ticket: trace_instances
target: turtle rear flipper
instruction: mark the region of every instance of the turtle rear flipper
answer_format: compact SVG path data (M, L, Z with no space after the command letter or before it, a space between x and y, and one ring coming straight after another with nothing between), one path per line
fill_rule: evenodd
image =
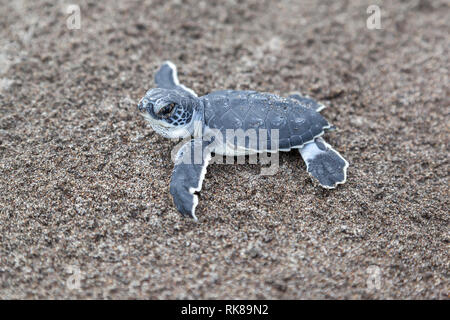
M305 106L309 108L311 108L317 112L321 112L322 110L326 108L326 107L324 104L320 103L306 95L302 95L298 93L297 93L289 96L289 98L297 100Z
M299 150L307 166L308 173L318 180L321 186L328 189L334 188L339 184L345 183L346 179L346 173L348 166L348 162L336 151L321 138L317 138L314 142L308 143Z

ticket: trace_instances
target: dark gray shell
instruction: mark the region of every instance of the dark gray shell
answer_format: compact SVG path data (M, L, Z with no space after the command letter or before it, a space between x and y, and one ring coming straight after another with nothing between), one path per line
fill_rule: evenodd
M279 129L279 135L278 148L283 150L293 148L297 148L310 141L322 134L324 130L330 128L330 124L317 112L311 108L294 99L281 97L273 94L250 91L243 91L225 90L223 91L217 91L201 97L204 104L204 120L207 127L220 130L225 135L225 129L241 129L245 131L249 129L255 129L258 135L259 129L268 129L268 136L267 149L271 149L270 138L270 129ZM261 149L258 143L258 149Z

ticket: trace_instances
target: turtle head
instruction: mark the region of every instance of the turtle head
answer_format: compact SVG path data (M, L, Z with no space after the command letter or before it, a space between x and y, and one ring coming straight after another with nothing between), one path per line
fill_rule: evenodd
M156 88L148 91L138 104L139 111L143 112L144 117L149 121L153 129L159 134L168 138L183 138L193 134L194 128L194 119L198 118L200 106L199 99L188 92L178 89L172 89Z

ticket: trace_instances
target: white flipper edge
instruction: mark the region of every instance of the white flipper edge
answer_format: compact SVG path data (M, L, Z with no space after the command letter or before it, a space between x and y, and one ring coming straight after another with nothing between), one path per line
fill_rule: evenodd
M211 154L212 150L208 147L208 143L199 138L191 140L181 147L177 154L174 168L170 185L170 192L177 208L180 213L185 216L189 216L195 220L193 221L198 221L195 212L198 202L198 196L194 193L200 191L207 171L207 166L212 158ZM201 153L201 163L196 163L196 158L200 151Z
M317 138L312 142L307 144L298 150L299 151L306 164L308 173L313 177L317 179L322 187L329 189L334 189L337 185L345 183L347 179L347 169L349 165L348 161L343 158L340 154L321 138Z
M178 86L187 91L193 95L197 97L197 94L191 89L181 84L180 83L178 78L177 69L176 65L172 62L170 61L166 61L163 63L167 65L172 69L173 79L174 83Z

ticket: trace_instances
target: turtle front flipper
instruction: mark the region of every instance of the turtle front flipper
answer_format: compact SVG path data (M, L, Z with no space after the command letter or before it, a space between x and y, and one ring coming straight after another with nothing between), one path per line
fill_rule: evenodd
M328 189L334 188L339 184L345 183L347 174L348 162L343 157L321 138L317 138L312 142L308 143L298 150L299 151L307 166L308 173L318 180L321 186Z
M159 88L170 89L180 89L186 91L195 96L198 96L193 90L179 83L176 65L169 61L165 61L155 75L155 82Z
M181 214L192 218L197 221L195 210L198 203L198 197L194 193L201 190L203 180L205 176L207 166L211 158L212 147L212 143L202 140L202 138L198 138L189 141L181 147L177 154L170 184L170 192L173 198L174 203Z

